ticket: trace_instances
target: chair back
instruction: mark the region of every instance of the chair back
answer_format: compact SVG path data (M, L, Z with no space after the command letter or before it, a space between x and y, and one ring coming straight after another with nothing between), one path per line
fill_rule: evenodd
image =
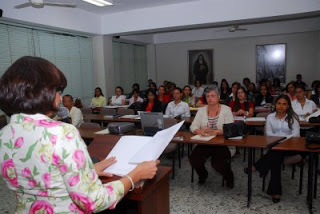
M133 109L119 108L117 112L120 116L129 115L134 115L135 113L135 111Z
M87 122L85 122L81 124L80 127L81 128L101 128L99 124L97 123Z
M115 115L116 113L116 109L114 109L102 108L100 112L100 114L105 115Z

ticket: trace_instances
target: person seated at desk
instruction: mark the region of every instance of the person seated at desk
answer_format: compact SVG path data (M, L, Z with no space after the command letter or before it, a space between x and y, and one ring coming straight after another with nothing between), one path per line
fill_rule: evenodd
M297 85L295 91L296 89L296 100L292 101L292 107L294 111L299 117L300 120L304 121L307 116L308 118L308 116L316 111L317 111L317 109L316 105L312 100L308 100L306 97L306 92L305 87L301 85Z
M253 102L247 100L247 94L244 87L241 86L237 91L237 93L235 101L231 101L229 104L229 106L234 116L241 116L252 117L254 114L254 106Z
M156 99L156 94L155 90L151 89L147 89L146 92L147 100L142 103L141 109L142 111L151 112L162 112L162 106L161 102Z
M266 104L272 105L273 101L273 97L272 97L268 88L266 85L261 85L259 91L260 92L258 96L256 97L255 102L255 106L263 106L268 105Z
M162 103L169 103L170 101L170 95L166 94L165 93L165 87L164 85L160 85L158 89L158 94L156 98L158 100Z
M220 98L221 100L219 101L223 103L227 98L230 94L231 91L229 87L229 84L226 79L222 79L221 81L220 88Z
M126 104L126 97L127 96L123 95L124 91L122 87L121 86L117 86L115 89L115 95L111 97L110 101L110 105L115 106L127 105Z
M293 110L291 104L290 98L286 95L281 95L276 98L275 103L275 112L269 114L266 120L266 135L269 136L287 137L287 138L300 136L300 128L298 120L298 117ZM300 153L295 152L283 151L279 151L269 150L265 155L254 164L252 171L258 171L261 175L266 176L270 170L271 171L271 175L269 184L267 194L271 196L274 203L279 203L282 193L281 175L282 167L281 167L284 161L284 157L293 156ZM248 174L248 167L243 170Z
M181 100L182 95L182 91L181 88L177 87L173 90L173 95L174 101L171 101L168 105L164 114L172 118L177 117L185 118L191 116L190 111L189 105Z
M102 91L100 87L96 87L98 88L95 88L95 94L91 101L91 102L90 106L93 107L101 107L106 106L106 100L104 96L103 95Z
M190 131L194 134L203 136L210 135L223 135L223 124L233 123L234 121L232 113L229 107L223 104L219 104L220 98L219 93L219 89L216 87L209 87L205 89L205 94L208 104L208 105L199 109L190 127ZM228 147L224 146L217 146L197 145L192 152L189 158L190 164L196 171L199 177L199 184L204 184L208 176L208 172L205 167L205 163L207 159L211 157L211 166L225 178L227 187L233 188L234 184L234 178L230 163L231 159L231 155Z
M311 95L311 100L316 104L319 109L320 107L320 84L317 84L315 87L314 92L315 93Z
M132 94L131 98L129 99L129 103L127 104L132 105L134 103L138 103L136 102L142 103L143 101L143 100L139 95L139 91L136 89L134 89L131 94Z
M192 89L192 94L197 98L198 98L202 97L204 92L204 87L203 89L202 84L200 80L196 80L194 85L196 86Z
M79 128L84 121L83 120L83 116L81 110L73 105L73 97L70 95L68 94L63 96L63 106L67 108L69 111L69 115L71 119L71 123L76 127Z
M134 184L140 180L153 178L156 174L158 161L143 162L127 175L120 179L103 185L98 176L113 176L109 173L102 172L117 161L114 157L93 164L86 147L77 129L73 125L49 119L56 111L61 100L60 94L67 85L67 80L63 73L53 64L42 58L26 56L15 61L2 76L0 80L0 109L11 116L10 123L0 131L0 142L11 142L11 147L0 144L0 163L2 167L1 174L8 188L15 192L17 203L15 213L87 213L98 212L108 208L113 209L128 191L134 189Z
M184 86L183 90L182 101L186 102L190 107L194 107L195 105L195 96L193 96L191 87L189 85L185 85L187 86Z
M293 81L289 82L286 86L286 92L283 94L286 94L290 99L292 101L296 99L295 84L295 83L296 82Z
M229 96L225 98L224 103L224 104L228 106L231 101L235 101L236 95L236 93L238 89L241 85L239 84L241 83L235 82L232 83L231 92Z

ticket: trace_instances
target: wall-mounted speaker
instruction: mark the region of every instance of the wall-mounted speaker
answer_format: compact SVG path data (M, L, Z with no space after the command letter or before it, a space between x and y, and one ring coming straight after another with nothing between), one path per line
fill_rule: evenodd
M4 10L0 9L0 17L2 17L3 11Z

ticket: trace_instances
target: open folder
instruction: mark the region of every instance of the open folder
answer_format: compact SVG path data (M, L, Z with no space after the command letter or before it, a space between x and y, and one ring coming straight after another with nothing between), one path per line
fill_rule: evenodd
M178 131L184 122L185 121L181 121L181 122L171 127L157 132L153 137L139 136L122 136L115 146L109 154L107 158L114 156L116 157L117 162L106 169L105 171L116 175L123 176L127 174L131 171L140 163L144 161L149 161L158 159L162 153L168 145L174 136Z

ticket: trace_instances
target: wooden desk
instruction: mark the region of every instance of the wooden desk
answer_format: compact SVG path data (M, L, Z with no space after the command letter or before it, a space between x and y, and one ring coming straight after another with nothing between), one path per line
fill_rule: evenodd
M183 137L183 140L172 140L173 143L188 143L202 145L223 146L227 146L246 147L249 149L248 158L248 169L252 168L253 162L253 149L256 148L269 148L286 138L282 137L261 136L255 135L249 135L244 138L245 139L235 140L227 140L222 136L218 136L214 138L209 141L205 141L193 140L190 138L195 135L189 132L179 132L175 135L178 136ZM252 172L249 170L248 175L248 185L247 206L249 207L251 202L252 192Z
M308 187L307 200L309 212L312 213L313 194L315 198L316 197L317 191L317 173L316 175L318 168L318 153L320 153L320 149L316 150L307 149L305 146L305 138L301 137L292 137L285 141L280 144L279 144L272 148L273 150L282 151L292 151L305 152L309 154L308 167Z
M171 167L159 166L158 169L157 174L154 179L147 181L141 191L137 191L129 192L125 197L125 199L135 203L133 209L136 211L133 213L146 214L170 214L169 197L169 176L172 170ZM87 147L90 155L97 158L101 160L105 158L115 145L121 136L113 135L100 135L95 137L91 144ZM104 177L101 182L109 182L112 180Z

